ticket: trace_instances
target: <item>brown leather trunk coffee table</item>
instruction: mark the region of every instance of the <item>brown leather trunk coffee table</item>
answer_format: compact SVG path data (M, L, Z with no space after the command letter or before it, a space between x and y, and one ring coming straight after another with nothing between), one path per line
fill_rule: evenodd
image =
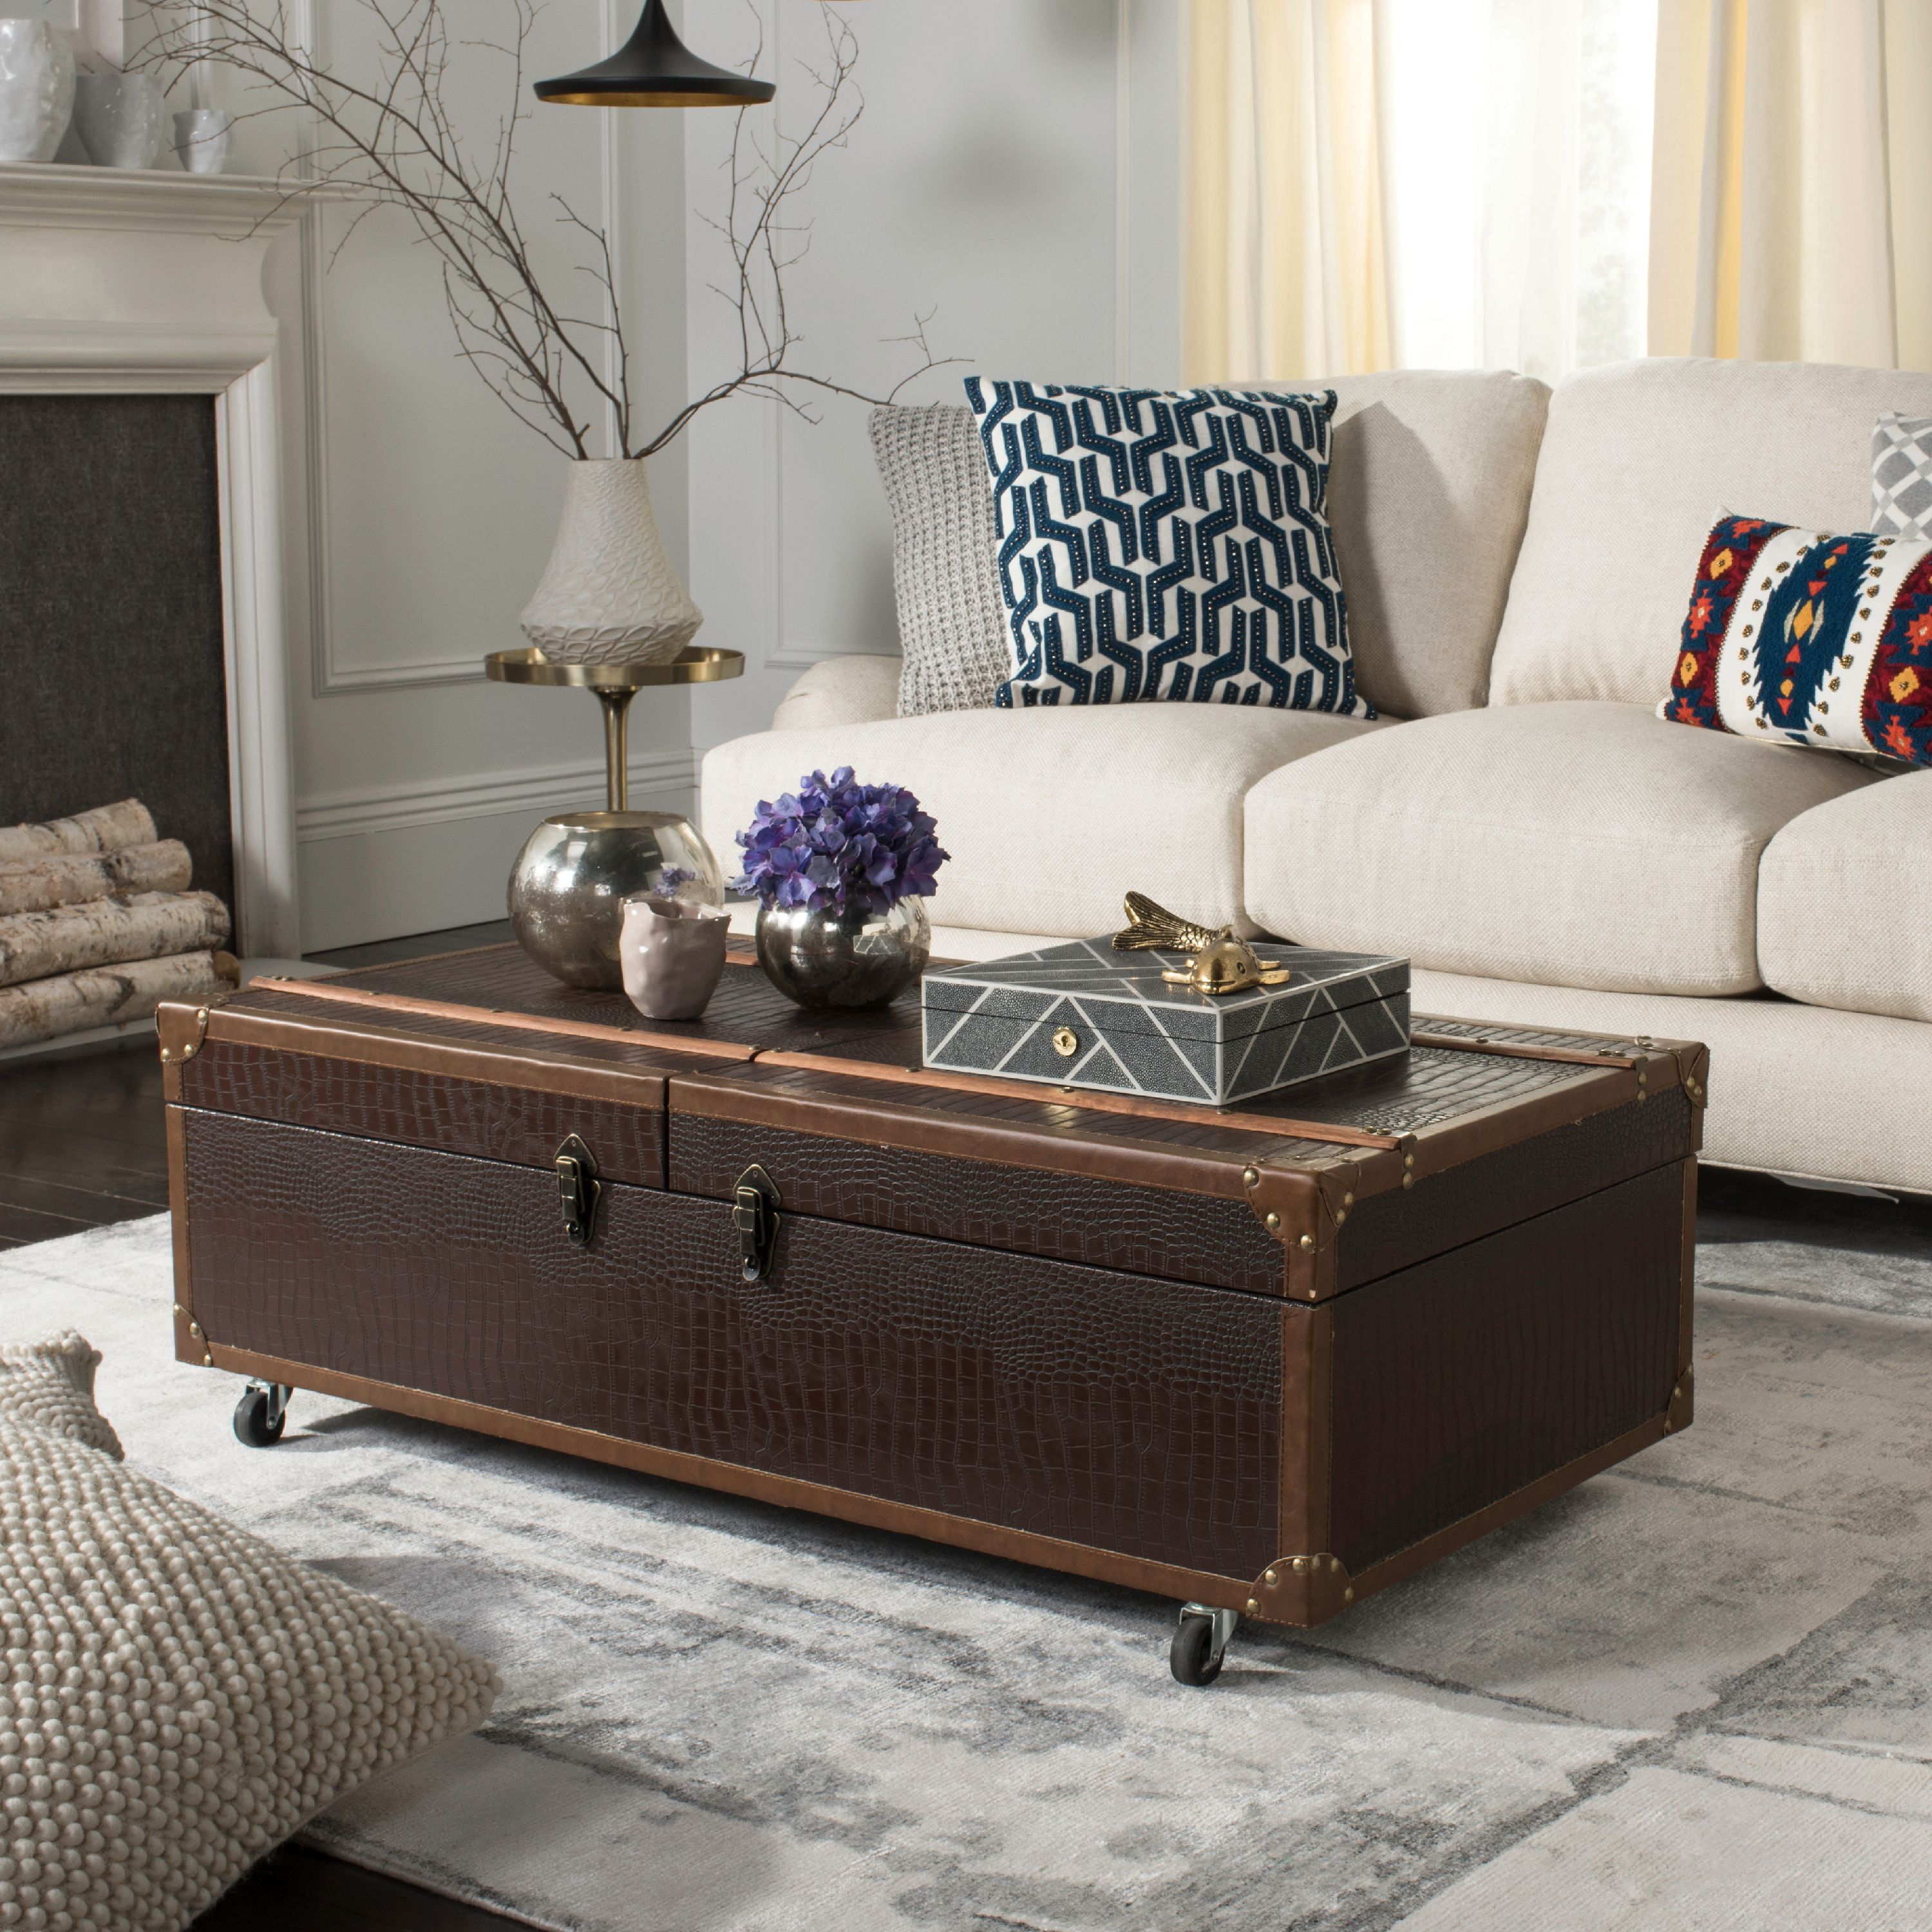
M1237 1616L1311 1627L1688 1424L1692 1415L1690 1255L1706 1054L1700 1046L1418 1019L1412 1053L1221 1111L923 1070L916 994L872 1016L804 1015L737 958L701 1022L646 1022L620 996L566 988L508 946L305 982L262 981L214 1006L163 1008L180 1358L252 1379L236 1414L244 1440L274 1440L290 1388L309 1389L698 1484L1185 1599L1173 1662L1184 1682L1210 1679Z

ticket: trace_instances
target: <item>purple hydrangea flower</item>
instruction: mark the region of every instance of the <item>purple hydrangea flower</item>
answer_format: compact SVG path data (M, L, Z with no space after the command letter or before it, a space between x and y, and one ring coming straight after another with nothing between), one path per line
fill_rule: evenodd
M935 822L911 793L894 784L859 784L850 767L840 767L829 777L817 771L800 779L798 791L758 803L751 827L736 836L744 854L744 869L732 889L757 896L766 906L883 913L904 897L932 896L938 867L949 856L935 841Z

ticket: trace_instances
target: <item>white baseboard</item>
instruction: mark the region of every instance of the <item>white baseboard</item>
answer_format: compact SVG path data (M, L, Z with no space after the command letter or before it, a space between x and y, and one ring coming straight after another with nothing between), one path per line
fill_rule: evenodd
M518 853L538 821L554 811L601 806L604 802L604 768L600 762L310 797L298 807L303 951L311 952L503 919L508 875ZM640 808L695 812L695 753L686 750L634 760L629 768L632 802Z
M425 825L529 811L540 818L553 811L602 806L606 795L604 764L598 760L553 766L522 769L313 795L298 802L296 816L298 838L302 843L392 832ZM665 808L658 795L694 792L698 754L689 747L633 758L628 766L632 796L650 798L653 808Z

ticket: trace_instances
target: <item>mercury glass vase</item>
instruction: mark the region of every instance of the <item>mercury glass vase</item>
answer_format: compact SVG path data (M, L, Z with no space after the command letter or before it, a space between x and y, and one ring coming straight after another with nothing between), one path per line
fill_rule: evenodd
M759 963L774 986L800 1006L809 1009L858 1010L882 1007L920 978L931 954L931 931L922 898L915 896L902 899L885 913L764 907L757 917L756 946Z
M709 844L694 826L679 814L668 812L586 811L555 814L542 822L527 841L511 874L507 903L514 935L525 950L559 980L571 986L615 992L624 990L620 946L627 898L651 892L722 907L724 898L722 877Z

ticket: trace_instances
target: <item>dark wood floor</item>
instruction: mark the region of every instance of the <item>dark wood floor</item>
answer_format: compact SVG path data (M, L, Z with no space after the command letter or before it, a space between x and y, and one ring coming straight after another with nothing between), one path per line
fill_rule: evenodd
M0 1247L17 1246L166 1210L167 1188L160 1063L150 1036L15 1065L0 1062ZM196 1924L194 1932L500 1932L510 1922L352 1866L300 1845L272 1853ZM326 963L349 966L419 956L508 939L507 924L496 923L314 956Z

